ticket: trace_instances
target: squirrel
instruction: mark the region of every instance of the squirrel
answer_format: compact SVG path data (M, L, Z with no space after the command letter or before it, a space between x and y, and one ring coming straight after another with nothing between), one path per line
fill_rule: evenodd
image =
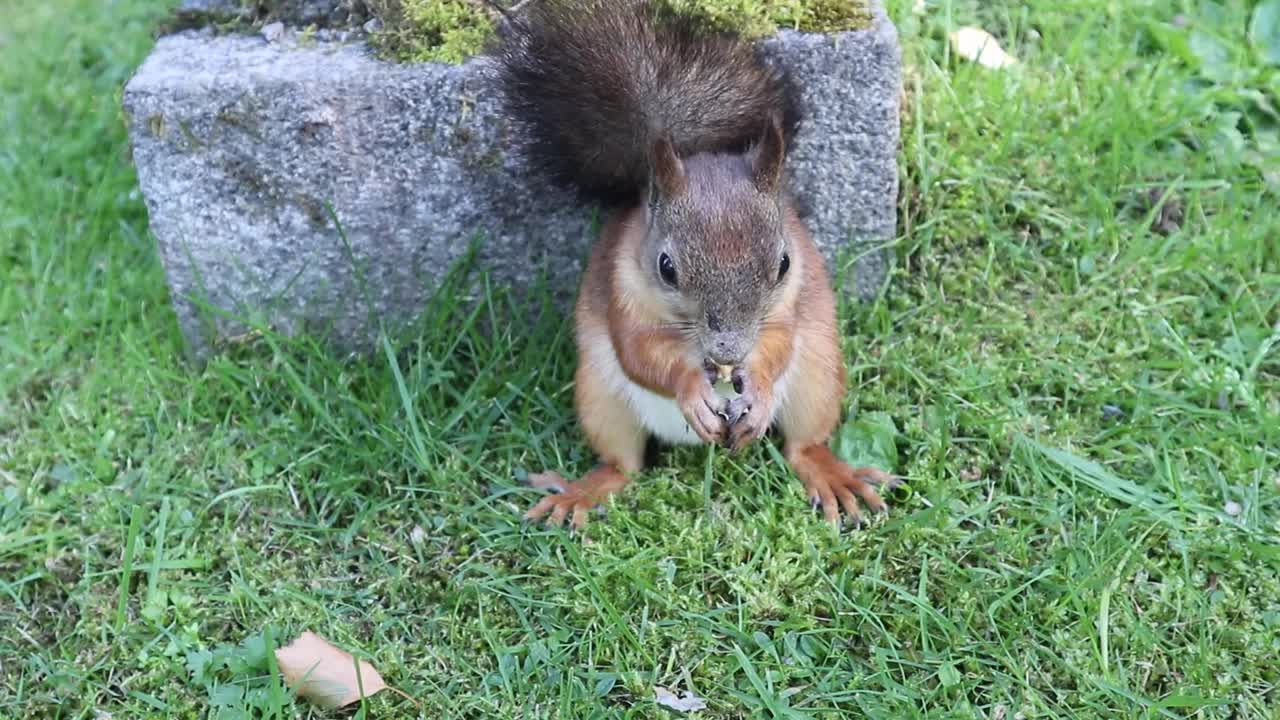
M753 43L731 33L712 33L648 0L531 0L519 14L509 14L491 56L498 95L530 165L555 183L610 212L591 250L574 309L577 353L574 399L580 426L600 463L572 483L553 471L529 475L528 484L553 491L527 511L525 519L583 530L590 511L621 491L643 467L650 436L668 444L721 444L737 452L777 426L784 438L784 457L803 484L811 503L837 528L842 510L855 525L863 522L858 499L879 513L888 509L876 488L891 489L898 479L876 468L848 466L827 447L840 418L847 377L836 323L836 298L824 261L798 213L785 181L785 155L802 122L799 94L787 71L768 62ZM730 380L737 396L722 395L714 385Z

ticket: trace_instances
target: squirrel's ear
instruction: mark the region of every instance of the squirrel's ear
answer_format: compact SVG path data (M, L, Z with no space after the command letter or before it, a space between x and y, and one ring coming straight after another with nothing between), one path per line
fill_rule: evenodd
M756 145L749 156L753 179L756 186L762 193L771 194L777 190L782 171L785 153L785 141L778 116L774 114L771 116L763 137Z
M668 198L683 194L687 187L687 179L684 166L677 154L673 144L668 136L664 135L655 142L651 152L651 166L653 170L652 187L651 191Z

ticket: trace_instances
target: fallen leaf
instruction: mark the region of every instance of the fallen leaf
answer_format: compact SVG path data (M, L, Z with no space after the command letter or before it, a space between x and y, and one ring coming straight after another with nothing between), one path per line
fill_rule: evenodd
M877 411L860 414L850 418L838 430L833 445L833 451L845 462L855 467L875 467L890 473L895 472L898 460L896 441L900 434L892 417L886 413Z
M278 666L287 683L302 697L324 708L336 709L360 700L363 686L363 697L369 697L388 687L378 672L366 661L359 661L359 676L356 670L356 662L352 655L335 647L320 636L308 631L303 633L290 644L275 651Z
M1003 50L998 41L989 33L981 28L969 26L958 29L951 33L949 37L953 48L957 54L964 58L989 68L998 69L1016 64L1017 60Z
M679 712L688 712L706 709L706 704L701 698L691 692L687 691L681 696L662 686L655 686L656 702L660 705Z

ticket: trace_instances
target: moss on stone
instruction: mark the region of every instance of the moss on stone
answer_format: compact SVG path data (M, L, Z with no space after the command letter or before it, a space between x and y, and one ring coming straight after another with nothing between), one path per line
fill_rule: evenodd
M371 34L370 41L381 57L403 62L427 62L460 63L481 51L491 38L498 18L497 11L485 0L337 0L333 16L348 20L353 30L371 16L381 27ZM663 11L695 18L710 31L732 31L754 39L766 36L781 28L812 32L837 32L867 28L873 20L868 0L654 0ZM299 0L227 0L221 14L176 14L168 30L204 24L255 29L276 19L290 23ZM497 0L503 4L511 5L513 0Z
M403 62L431 62L460 63L481 50L492 35L494 28L493 12L479 2L472 0L369 0L370 9L383 26L371 39L376 49L384 55Z
M766 36L781 28L811 32L835 32L862 29L871 25L872 15L866 0L657 0L660 5L670 12L699 19L709 30L734 32L753 38Z
M383 28L373 39L383 53L401 61L423 61L460 62L480 51L491 36L496 19L492 8L481 0L369 0L370 9L382 22ZM734 31L753 38L766 36L780 28L814 32L834 32L861 29L870 26L872 15L867 0L655 0L667 12L697 18L711 31Z

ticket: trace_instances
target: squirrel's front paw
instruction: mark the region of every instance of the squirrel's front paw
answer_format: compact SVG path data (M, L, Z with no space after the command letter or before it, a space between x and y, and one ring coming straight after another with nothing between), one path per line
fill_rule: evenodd
M676 402L690 427L703 442L718 443L725 437L726 422L719 412L725 401L715 390L705 372L696 370L687 374L677 393Z
M747 374L735 369L733 377L734 387L740 389L741 394L729 401L728 412L731 419L726 438L726 446L732 451L738 451L764 436L770 426L773 413L773 400L771 392L749 380Z
M580 531L585 528L589 511L601 506L614 494L626 486L629 478L614 466L604 465L595 469L576 482L569 482L557 473L549 472L529 475L528 484L537 488L552 490L554 494L544 497L525 514L525 520L536 521L545 518L548 525L559 528L571 514L570 523L573 529Z

